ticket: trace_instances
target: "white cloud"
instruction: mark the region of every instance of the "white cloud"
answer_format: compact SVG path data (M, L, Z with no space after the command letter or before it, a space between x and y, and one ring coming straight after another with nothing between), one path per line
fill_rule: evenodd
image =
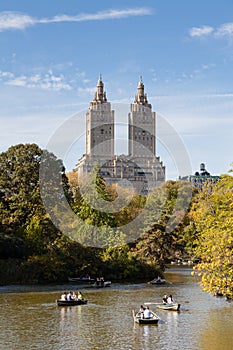
M209 35L213 32L214 28L209 26L203 26L199 27L194 27L189 30L189 33L191 37L201 37Z
M104 11L91 14L86 13L80 14L74 16L62 15L58 15L51 18L44 18L38 19L22 13L6 11L4 12L0 12L0 31L13 30L22 30L28 27L33 26L37 24L43 24L63 22L76 22L104 20L109 20L139 16L150 15L153 13L151 9L142 7L143 8L131 8L127 9L119 10L112 9Z
M208 63L210 64L202 64L201 68L204 70L208 70L216 67L216 64L212 63Z
M13 78L14 77L13 73L6 71L0 71L0 80L6 78Z
M72 86L69 83L65 82L64 76L62 75L54 75L52 71L49 71L48 73L44 75L36 74L31 76L27 76L23 75L16 77L11 73L12 74L6 77L10 79L3 80L6 85L16 86L19 86L29 88L38 88L48 90L58 91L63 90L72 90ZM1 74L0 72L0 76L1 78Z
M25 87L27 84L26 78L25 76L21 76L16 78L11 79L5 83L8 85L18 86Z
M27 15L13 12L9 12L5 11L7 12L1 12L0 15L0 31L8 30L13 29L17 29L22 30L29 26L31 26L35 24L35 19Z
M218 27L215 33L216 36L220 37L227 36L229 37L233 36L233 23L228 23L224 24Z
M206 25L205 25L198 27L192 27L189 31L190 36L193 37L203 37L212 36L216 38L226 37L230 38L233 37L233 22L229 22L231 23L226 23L221 25L218 27L214 28L210 26Z
M152 13L151 9L145 8L130 8L132 9L118 10L108 10L100 12L98 12L94 14L80 14L75 16L71 16L63 15L56 16L50 19L46 19L40 20L40 23L64 22L73 22L90 21L97 20L116 19L130 17L135 16L139 16L152 14Z

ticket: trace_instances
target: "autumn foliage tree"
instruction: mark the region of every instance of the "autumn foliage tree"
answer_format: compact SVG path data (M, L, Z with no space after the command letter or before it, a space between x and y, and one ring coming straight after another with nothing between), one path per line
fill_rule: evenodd
M204 290L218 295L222 295L232 299L233 297L233 177L225 174L218 183L212 188L207 185L199 194L193 204L190 214L193 220L196 238L194 250L199 262L196 268L201 276L201 281Z

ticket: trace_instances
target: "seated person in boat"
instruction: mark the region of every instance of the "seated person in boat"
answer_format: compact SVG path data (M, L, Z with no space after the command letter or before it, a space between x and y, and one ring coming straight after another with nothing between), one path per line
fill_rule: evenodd
M75 292L72 292L72 300L77 300L77 294L76 296Z
M147 305L144 311L144 319L150 319L152 315L150 310L148 306Z
M77 294L77 299L80 300L84 300L84 296L83 296L82 292L78 291Z
M91 278L89 274L85 274L87 275L81 275L80 279L83 280L90 280Z
M167 304L168 300L168 296L166 295L164 295L163 300L163 304Z
M67 295L67 301L75 300L73 298L73 291L70 291Z
M168 295L170 296L167 298L167 303L169 304L173 304L174 302L172 295Z
M63 300L67 300L67 292L63 292L63 294L62 294L60 299Z
M139 317L144 318L144 311L145 309L143 305L141 305L139 311L137 312L136 317Z

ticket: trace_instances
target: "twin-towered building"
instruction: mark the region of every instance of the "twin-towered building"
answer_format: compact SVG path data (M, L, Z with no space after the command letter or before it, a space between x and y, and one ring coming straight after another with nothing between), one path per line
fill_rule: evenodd
M156 113L152 111L152 106L148 103L147 96L144 91L144 85L141 78L138 84L137 91L134 102L130 106L130 111L128 115L128 155L115 155L114 149L115 143L115 113L111 108L111 104L107 100L106 94L101 76L98 81L94 98L90 103L89 111L86 114L86 153L79 161L76 168L79 178L92 171L95 164L99 165L101 174L107 183L112 184L117 184L123 187L133 187L136 193L145 194L150 192L154 187L158 186L165 181L165 167L156 154L156 136L155 132L156 126Z

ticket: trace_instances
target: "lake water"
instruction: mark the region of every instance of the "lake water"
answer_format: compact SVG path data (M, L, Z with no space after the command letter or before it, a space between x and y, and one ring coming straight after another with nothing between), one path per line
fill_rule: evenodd
M172 268L165 274L169 285L155 286L144 284L112 284L111 288L98 289L82 288L83 293L88 300L88 304L70 307L58 307L55 302L63 290L74 290L81 289L77 285L69 284L61 286L8 286L0 287L0 350L30 350L34 349L57 350L74 350L78 349L89 350L155 350L233 350L233 302L228 302L223 298L216 298L202 291L195 278L190 275L190 268ZM161 319L158 325L138 325L133 322L132 309L138 310L142 302L160 302L164 294L172 294L177 301L181 303L181 309L179 313L172 311L166 311L153 308Z

